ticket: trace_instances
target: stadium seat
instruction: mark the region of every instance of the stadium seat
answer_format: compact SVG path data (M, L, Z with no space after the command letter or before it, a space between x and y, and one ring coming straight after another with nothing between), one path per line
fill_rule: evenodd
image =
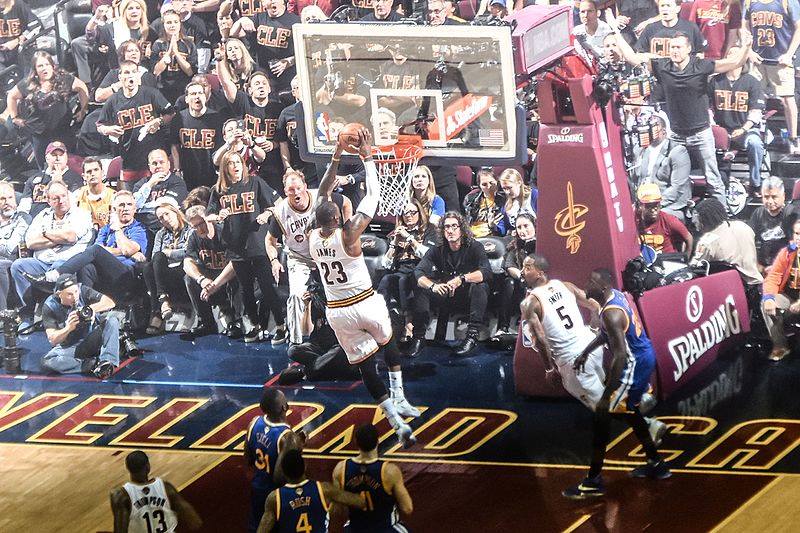
M379 273L382 269L383 258L388 250L388 241L375 235L367 234L362 234L361 241L362 251L374 286L377 286L379 279Z

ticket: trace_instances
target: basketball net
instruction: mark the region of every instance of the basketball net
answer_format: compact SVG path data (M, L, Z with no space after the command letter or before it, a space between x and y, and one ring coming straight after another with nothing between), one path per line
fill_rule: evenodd
M401 214L408 202L412 176L423 154L423 147L422 138L417 135L406 135L400 134L395 144L373 147L373 157L376 163L380 182L380 201L377 212L378 216L397 215Z

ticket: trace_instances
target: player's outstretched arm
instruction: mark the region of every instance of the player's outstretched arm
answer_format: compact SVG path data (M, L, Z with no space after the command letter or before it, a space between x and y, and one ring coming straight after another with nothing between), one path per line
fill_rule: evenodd
M412 499L404 484L403 474L399 467L392 463L385 463L385 475L389 484L392 488L391 491L396 501L398 509L407 516L413 512L413 504Z
M276 490L272 490L267 497L265 504L265 508L256 533L270 533L273 529L276 523L276 505L277 503Z
M130 499L126 491L122 488L115 488L110 494L110 500L114 521L114 533L127 533L129 525L131 504Z
M343 150L341 146L337 142L329 165L321 181L318 189L317 204L318 205L324 201L328 201L331 194L332 194L337 182L337 175L339 164Z
M304 446L306 438L305 433L301 431L295 432L291 430L284 431L278 441L278 447L279 455L276 461L275 470L273 474L273 479L277 486L282 485L286 483L286 479L283 473L283 459L286 451L295 449L302 450Z
M584 291L572 283L570 282L563 282L567 289L571 291L576 298L577 303L581 306L589 310L592 314L592 321L594 321L599 315L602 306L593 299L587 297Z
M371 142L371 135L365 127L359 130L359 155L363 162L365 170L365 180L366 194L359 204L354 215L344 224L343 233L343 238L345 246L351 246L360 241L360 237L375 215L380 199L380 183L377 168L372 157ZM361 250L354 250L352 255L357 255Z
M358 508L362 510L367 510L366 501L358 494L352 493L339 488L328 482L322 482L321 484L325 498L330 502L334 502L351 507Z
M546 372L552 372L557 370L553 360L551 348L547 340L546 335L538 314L538 310L540 305L538 299L533 295L528 295L520 305L522 327L527 329L534 342L534 350L537 343L542 348L538 351L542 359Z
M625 334L628 319L623 310L612 308L604 311L602 317L604 328L607 333L609 347L612 355L612 359L609 371L606 378L604 398L609 395L616 388L625 365L627 358L627 347L625 338Z
M168 498L171 506L175 511L178 516L178 521L181 530L187 529L194 531L199 530L202 525L202 520L197 512L194 508L175 488L170 482L164 482Z
M607 342L607 338L604 332L600 331L596 337L588 344L574 361L573 363L573 367L578 373L583 372L584 366L588 358L589 354Z

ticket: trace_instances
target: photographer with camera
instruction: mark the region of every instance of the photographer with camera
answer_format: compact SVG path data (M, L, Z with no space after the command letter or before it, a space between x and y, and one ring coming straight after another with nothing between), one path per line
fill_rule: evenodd
M86 372L90 371L100 379L107 379L119 364L119 321L116 316L99 314L114 308L115 304L111 298L78 283L77 278L72 274L61 274L56 282L54 293L45 300L42 313L43 323L48 340L54 346L42 359L42 365L44 369L61 374Z
M224 143L212 156L212 161L215 167L219 167L222 158L228 151L234 151L242 155L251 174L257 173L260 165L266 157L266 153L265 149L255 143L251 134L245 127L244 120L240 119L232 118L224 122L222 131Z

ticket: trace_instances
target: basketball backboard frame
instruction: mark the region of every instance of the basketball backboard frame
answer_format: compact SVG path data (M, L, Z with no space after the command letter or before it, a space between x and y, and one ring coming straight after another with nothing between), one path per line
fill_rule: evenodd
M297 130L301 156L305 161L326 162L333 151L336 131L342 121L363 123L376 133L372 120L380 98L388 96L411 96L418 102L428 98L427 114L437 120L429 124L430 139L425 137L423 163L480 165L513 164L523 162L526 154L524 113L517 107L514 67L510 27L454 26L437 27L390 24L385 25L316 23L295 25L293 29L298 74L300 78L303 119ZM365 84L361 90L365 103L350 116L325 112L325 106L317 97L331 71L344 65L354 82ZM407 56L405 63L418 75L417 87L394 88L379 86L383 78L373 76L378 66L392 61L394 54ZM445 91L430 87L431 76L440 63L461 75L464 89ZM424 58L411 52L420 50L431 53ZM397 123L406 124L410 121L398 117ZM471 73L475 71L487 76L483 79ZM343 56L331 61L332 54ZM349 47L346 57L342 50Z

